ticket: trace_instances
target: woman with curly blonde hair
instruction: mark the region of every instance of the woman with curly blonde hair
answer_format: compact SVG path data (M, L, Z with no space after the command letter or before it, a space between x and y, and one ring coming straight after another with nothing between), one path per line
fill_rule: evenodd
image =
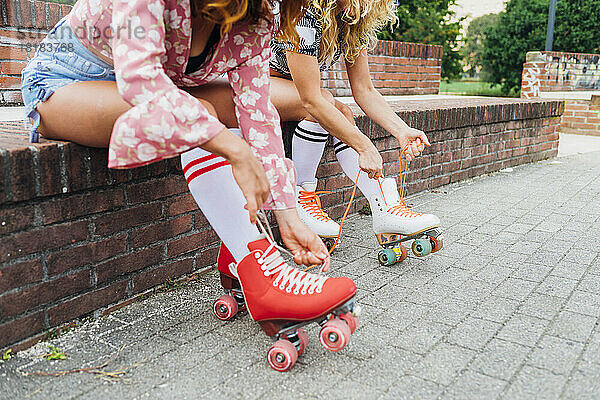
M271 42L272 56L270 64L272 100L283 121L300 121L292 138L292 156L297 172L297 208L301 219L322 238L336 237L340 226L322 211L315 191L317 186L316 171L322 156L328 136L332 135L336 155L344 172L352 180L358 179L357 186L369 201L373 215L373 228L379 240L380 234L392 232L409 235L440 225L438 218L429 214L420 214L407 210L400 196L394 178L382 179L382 158L372 142L355 127L353 114L349 107L334 98L331 93L321 87L321 72L330 68L340 57L344 59L354 100L365 114L395 137L409 162L420 154L429 142L424 132L409 127L389 106L382 95L375 89L370 78L367 52L369 45L375 43L377 31L395 19L393 0L309 0L310 5L296 27L300 40L296 43L275 37ZM381 206L384 201L388 207Z
M284 157L279 116L269 100L269 44L274 30L272 5L266 0L79 0L71 12L52 29L22 74L22 92L28 116L33 123L30 139L36 143L39 134L51 139L68 140L89 146L108 147L108 165L112 168L131 168L180 155L184 174L193 196L205 216L229 250L237 265L222 271L221 281L229 292L247 298L238 305L247 308L254 319L268 326L269 336L278 322L292 319L296 325L333 313L343 304L345 314L353 309L347 304L357 291L354 282L345 278L329 278L308 273L287 264L281 257L272 239L261 233L255 224L258 210L264 207L273 210L283 239L298 264L310 265L329 261L325 245L299 220L295 207L295 173L292 163ZM302 0L285 0L281 5L284 21L278 34L294 41L293 24L301 15ZM213 308L221 319L237 306L234 298L230 297ZM269 360L274 368L281 368L276 362L281 356ZM217 79L227 73L225 83ZM232 108L222 108L233 100ZM294 353L289 344L284 350Z

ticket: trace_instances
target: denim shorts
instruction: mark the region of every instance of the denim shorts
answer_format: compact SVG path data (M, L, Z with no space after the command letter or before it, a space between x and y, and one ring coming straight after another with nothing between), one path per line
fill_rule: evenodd
M79 40L71 29L65 17L52 29L48 35L40 44L34 57L23 70L21 76L21 89L26 111L26 118L31 118L33 124L30 134L30 142L38 142L39 136L37 130L40 123L40 116L36 109L38 103L46 101L57 89L76 82L89 81L116 81L114 67L101 60L87 49Z

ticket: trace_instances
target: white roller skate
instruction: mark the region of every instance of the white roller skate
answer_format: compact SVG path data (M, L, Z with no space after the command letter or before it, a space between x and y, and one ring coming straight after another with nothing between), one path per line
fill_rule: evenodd
M328 250L331 250L339 233L340 225L334 221L322 210L320 200L318 195L325 192L316 192L317 181L313 182L307 182L297 186L297 209L300 220L305 223L308 227L322 239Z
M407 252L402 243L413 239L412 250L416 256L422 257L439 250L444 246L440 237L441 233L438 229L440 222L439 218L432 214L422 214L409 209L399 192L394 178L380 179L381 192L369 198L373 221L373 229L377 239L382 248L379 252L378 258L381 265L390 265L404 260L407 256Z

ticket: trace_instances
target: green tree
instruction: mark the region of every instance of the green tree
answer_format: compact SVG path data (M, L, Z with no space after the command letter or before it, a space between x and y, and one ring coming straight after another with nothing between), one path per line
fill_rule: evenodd
M505 12L500 13L497 24L489 30L484 41L484 50L482 64L490 73L490 81L501 86L503 93L508 93L512 90L520 90L522 68L527 51L544 51L548 13L549 0L509 0ZM600 0L558 0L556 18L553 50L572 52L585 52L589 53L600 52L600 32L597 28L600 23Z
M396 13L398 17L398 23L383 30L377 35L380 39L443 45L442 77L449 79L459 77L462 72L462 67L460 63L461 55L457 49L460 33L462 19L451 21L456 14L449 7L455 4L457 0L399 0L397 6Z
M483 67L482 59L484 50L484 41L488 31L497 24L499 14L487 14L473 19L468 26L464 41L464 45L461 49L461 53L463 60L467 67L466 72L472 77L479 73L482 81L489 81L490 77L489 71Z

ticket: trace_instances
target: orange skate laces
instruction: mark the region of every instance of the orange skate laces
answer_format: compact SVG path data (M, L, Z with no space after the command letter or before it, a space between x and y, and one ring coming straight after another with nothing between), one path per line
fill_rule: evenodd
M311 192L302 190L298 190L298 203L310 214L317 219L321 221L327 221L331 219L326 212L322 211L320 200L318 196L320 194L332 193L328 191L319 191Z

